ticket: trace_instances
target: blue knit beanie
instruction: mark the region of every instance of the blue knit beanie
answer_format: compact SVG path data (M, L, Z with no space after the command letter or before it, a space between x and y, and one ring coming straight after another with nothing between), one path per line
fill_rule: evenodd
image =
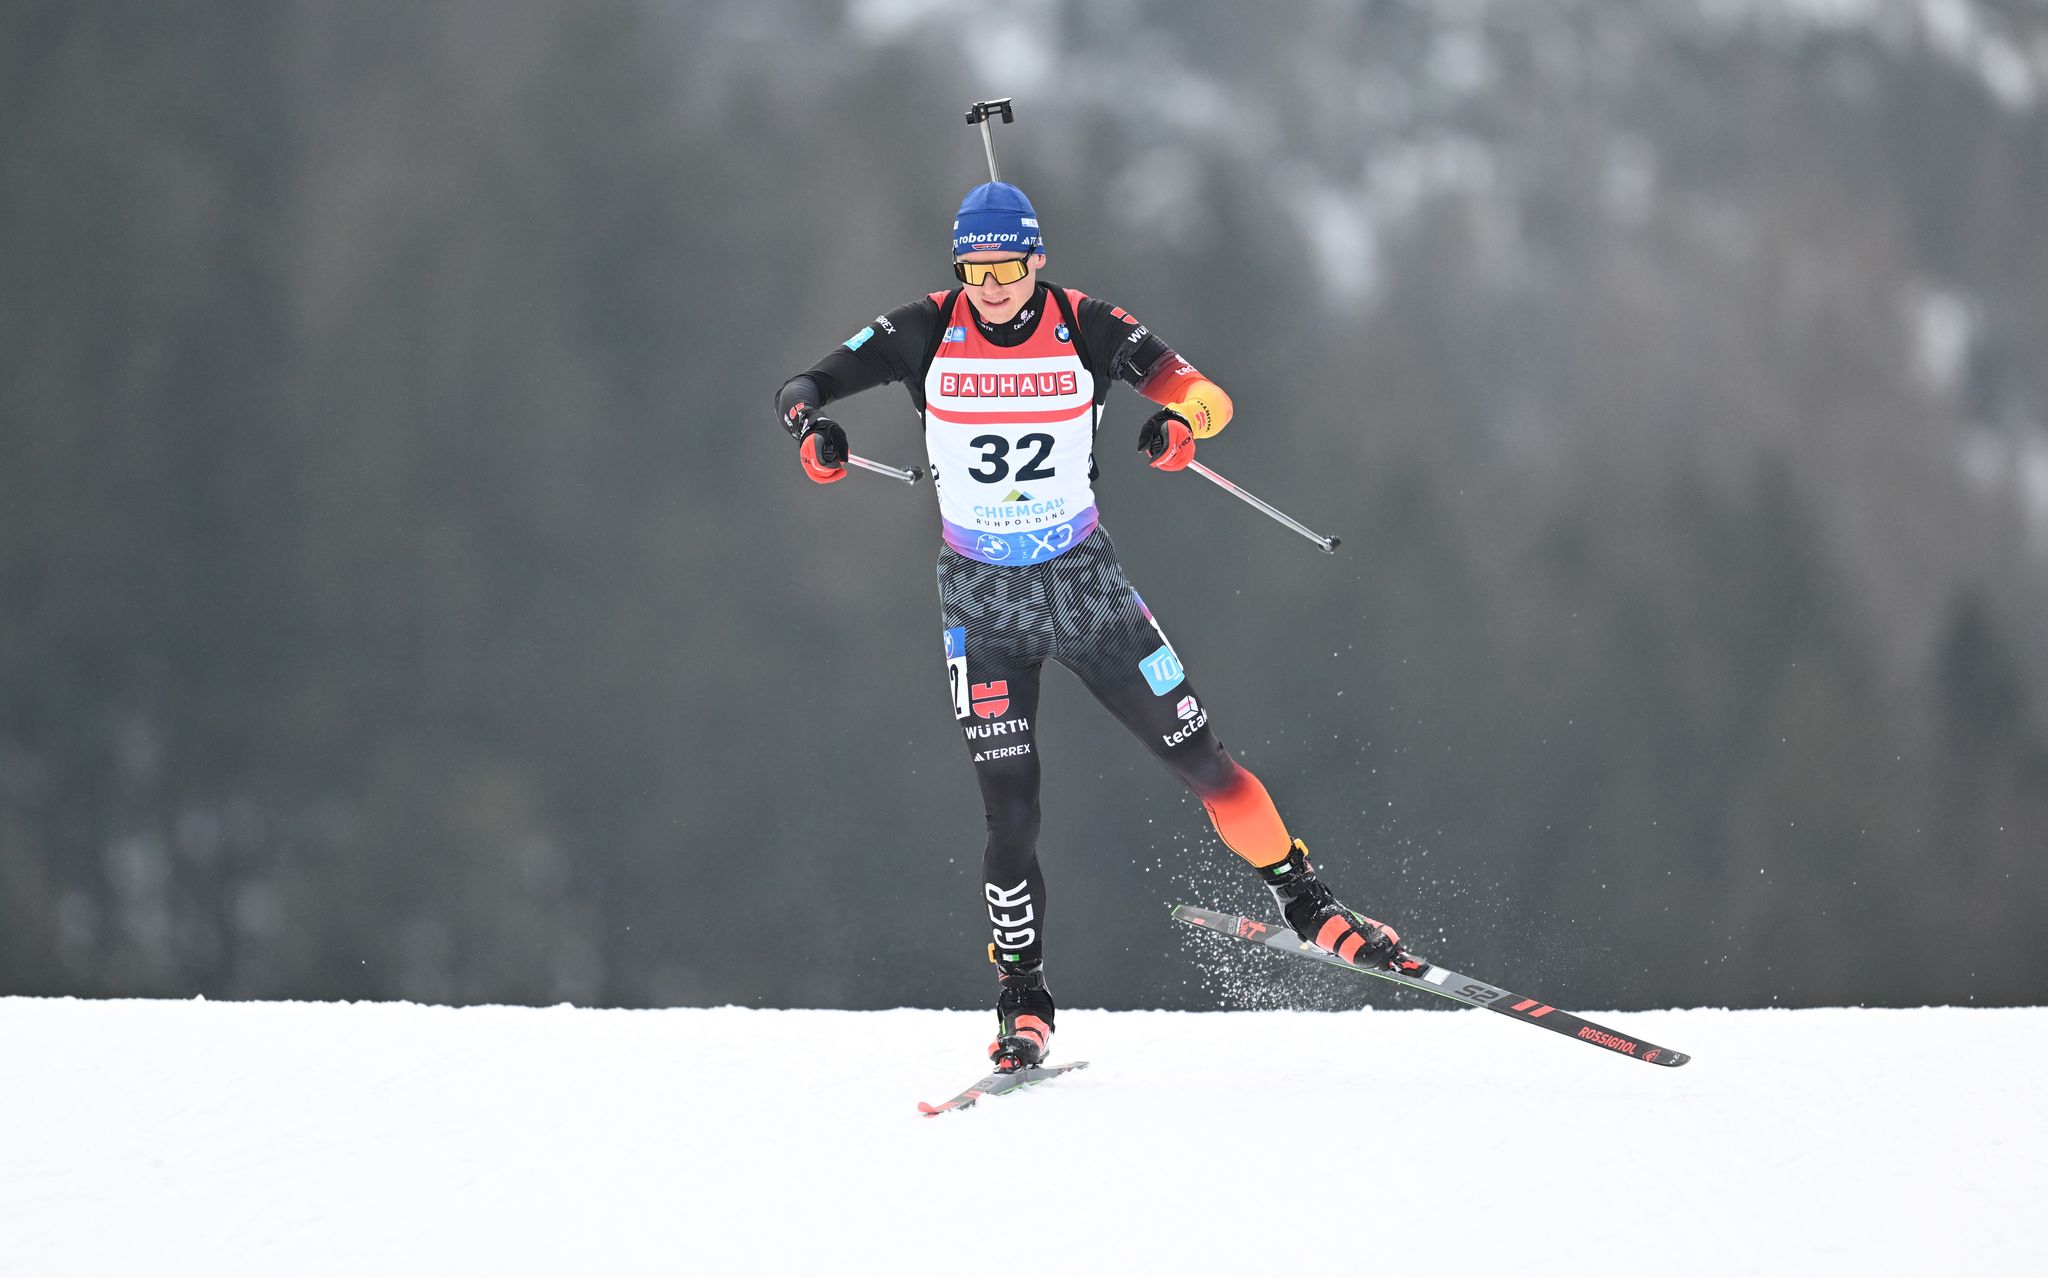
M961 202L953 224L952 251L955 256L982 251L1043 252L1044 246L1034 208L1024 193L1015 185L990 181L972 189Z

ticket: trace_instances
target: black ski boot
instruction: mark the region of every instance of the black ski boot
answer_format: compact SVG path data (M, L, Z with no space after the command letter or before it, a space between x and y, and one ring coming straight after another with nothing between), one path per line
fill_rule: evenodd
M1015 964L999 963L998 1038L989 1046L989 1054L998 1071L1007 1073L1039 1064L1045 1059L1053 1029L1054 1004L1045 984L1041 963Z
M1399 934L1389 926L1344 907L1321 880L1307 860L1305 844L1296 839L1285 861L1259 870L1289 925L1302 940L1359 967L1378 967L1398 971L1421 966L1401 949Z

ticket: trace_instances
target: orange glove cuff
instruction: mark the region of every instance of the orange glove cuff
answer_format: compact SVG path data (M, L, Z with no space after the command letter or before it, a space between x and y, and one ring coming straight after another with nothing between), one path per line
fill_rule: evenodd
M1207 439L1220 432L1233 417L1234 406L1228 394L1210 380L1199 380L1188 387L1183 399L1165 406L1187 419L1195 439Z

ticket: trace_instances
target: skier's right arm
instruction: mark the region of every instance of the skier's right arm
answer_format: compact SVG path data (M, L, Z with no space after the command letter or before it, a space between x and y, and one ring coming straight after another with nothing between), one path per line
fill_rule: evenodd
M818 411L832 401L891 382L915 379L933 342L939 312L936 302L928 297L888 311L820 359L811 368L786 381L776 395L777 418L798 443L804 472L817 483L832 483L844 477L848 443L844 428ZM922 388L913 387L913 398L918 398Z

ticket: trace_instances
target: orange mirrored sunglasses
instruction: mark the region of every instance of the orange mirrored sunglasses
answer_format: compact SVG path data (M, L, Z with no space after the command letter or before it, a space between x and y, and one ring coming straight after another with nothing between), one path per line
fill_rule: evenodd
M963 283L972 286L979 286L985 278L992 278L998 285L1009 285L1023 280L1029 273L1029 255L1024 257L987 262L954 261L955 276Z

